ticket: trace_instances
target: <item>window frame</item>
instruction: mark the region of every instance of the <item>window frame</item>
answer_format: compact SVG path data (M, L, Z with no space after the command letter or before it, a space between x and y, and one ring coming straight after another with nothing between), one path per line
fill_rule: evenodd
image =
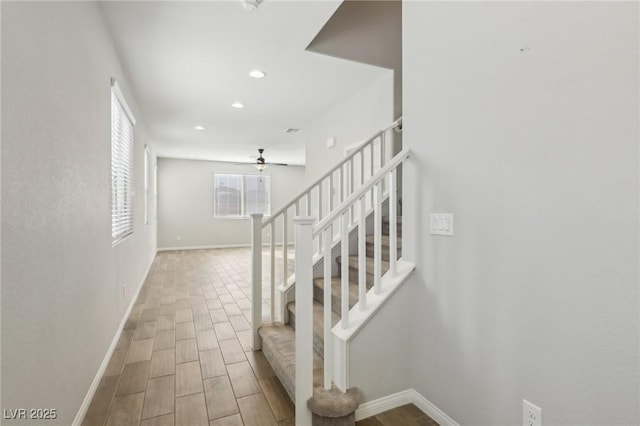
M151 178L150 174L151 170L151 157L148 145L145 144L144 151L144 189L144 224L149 226L150 220L149 221L150 214L149 210L150 205L149 200L149 193L151 182Z
M271 175L267 174L231 173L214 173L214 186L213 190L214 212L214 218L219 219L244 220L252 218L246 212L246 200L245 196L246 186L245 177L258 177L267 178L268 180L266 207L266 213L263 213L264 217L268 217L271 216L271 208L272 202L271 197L272 193L271 186ZM218 213L217 200L217 192L218 188L217 183L217 176L233 176L240 177L240 215L221 215Z
M116 80L111 78L110 115L111 171L111 200L112 227L111 232L112 246L116 246L134 233L134 213L135 175L134 159L135 143L134 130L136 121ZM122 120L128 120L129 126L125 125L127 132L128 140L120 138L121 132L114 132L116 125L120 130L123 126L119 123L113 123L118 118ZM118 115L114 115L114 105L121 110ZM122 220L115 218L122 215L126 216L123 227ZM122 183L123 189L119 189L118 183ZM123 190L124 196L118 194Z

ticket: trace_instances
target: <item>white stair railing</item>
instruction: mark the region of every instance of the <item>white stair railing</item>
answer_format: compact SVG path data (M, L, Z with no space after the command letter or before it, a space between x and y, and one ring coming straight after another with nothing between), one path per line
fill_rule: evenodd
M373 291L376 296L385 290L381 288L382 268L381 250L382 244L382 202L385 191L389 197L389 240L394 243L397 238L397 177L398 169L409 156L409 150L405 148L348 197L335 209L314 226L314 218L298 218L296 222L296 250L295 267L297 272L296 287L296 312L307 312L304 316L296 315L296 328L306 332L296 332L296 417L306 415L302 411L307 409L306 401L312 395L313 387L306 375L298 375L298 366L311 366L313 361L312 331L313 321L311 313L313 309L313 261L310 255L313 251L314 241L324 235L325 250L329 250L327 243L332 227L339 225L341 250L341 318L339 326L343 329L357 326L351 323L352 312L349 308L349 234L347 225L353 206L360 205L358 257L359 273L357 306L352 309L367 310L367 298L365 266L366 251L363 244L364 236L364 203L368 193L373 192L374 212L374 284ZM324 305L323 309L324 339L324 389L331 389L334 382L345 383L344 378L336 381L333 373L335 363L346 363L347 359L337 359L332 344L333 340L331 321L332 314L331 291L331 256L324 256ZM389 268L388 273L394 276L397 270L397 244L390 243Z
M259 350L261 346L258 330L263 320L262 306L263 300L269 298L269 321L284 321L286 305L284 300L276 296L276 284L280 285L280 295L295 282L295 266L289 264L289 246L294 217L301 215L315 216L315 221L321 221L335 211L336 206L340 205L360 188L379 170L384 167L393 154L394 131L400 127L402 122L400 118L359 145L334 167L302 191L286 205L267 218L260 214L252 214L252 318L253 322L252 345L255 350ZM332 226L329 233L319 236L316 240L310 256L317 259L334 246L335 232L341 228ZM268 297L263 297L263 277L262 270L263 248L263 234L264 230L269 230L268 249L269 284ZM356 216L356 211L364 211L364 207L373 208L373 196L369 195L365 199L361 207L351 207L349 213L349 224L353 225L361 218ZM281 246L282 259L277 259L276 251L277 244ZM276 236L279 227L282 239L278 244ZM280 302L276 308L276 298ZM282 271L277 275L277 269ZM328 244L324 243L329 238Z

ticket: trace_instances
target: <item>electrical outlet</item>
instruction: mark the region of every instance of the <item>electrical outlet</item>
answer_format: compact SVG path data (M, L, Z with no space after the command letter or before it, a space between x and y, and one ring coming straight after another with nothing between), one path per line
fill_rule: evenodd
M177 235L176 238L177 241L180 241L181 240L181 236L179 235Z
M542 426L542 409L539 407L524 399L522 401L522 426Z

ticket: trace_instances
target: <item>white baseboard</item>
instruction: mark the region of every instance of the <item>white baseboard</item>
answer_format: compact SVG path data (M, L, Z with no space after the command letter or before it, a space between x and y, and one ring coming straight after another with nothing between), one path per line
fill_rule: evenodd
M167 251L195 250L211 249L234 248L239 248L250 247L250 244L231 244L227 245L215 245L193 246L171 247L166 247L158 248L158 252Z
M251 244L229 244L227 245L215 245L193 246L171 247L166 247L158 248L158 252L165 251L170 251L193 250L215 249L234 248L242 248L251 247ZM267 247L271 244L267 243L262 243L263 247ZM276 243L276 246L282 246L282 243ZM289 246L293 246L293 242L286 245Z
M359 421L364 419L381 413L413 402L413 390L409 389L371 401L360 404L355 413L356 421Z
M459 426L459 424L423 396L413 389L409 389L371 401L361 404L356 411L355 416L358 421L407 404L412 403L435 421L442 426Z
M143 278L131 300L130 304L124 315L113 339L88 391L72 424L72 426L81 426L82 423L103 376L119 340L124 327L134 305L138 297L139 293L145 282L157 253L157 250L152 256Z
M459 424L419 393L412 389L414 398L413 403L415 405L422 411L430 417L440 425L443 426L459 426Z

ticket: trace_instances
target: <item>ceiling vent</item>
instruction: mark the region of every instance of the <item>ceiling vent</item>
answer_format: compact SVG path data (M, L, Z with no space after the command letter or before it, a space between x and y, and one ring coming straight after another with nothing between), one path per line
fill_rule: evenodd
M251 11L256 10L263 0L241 0L242 3L245 9Z

